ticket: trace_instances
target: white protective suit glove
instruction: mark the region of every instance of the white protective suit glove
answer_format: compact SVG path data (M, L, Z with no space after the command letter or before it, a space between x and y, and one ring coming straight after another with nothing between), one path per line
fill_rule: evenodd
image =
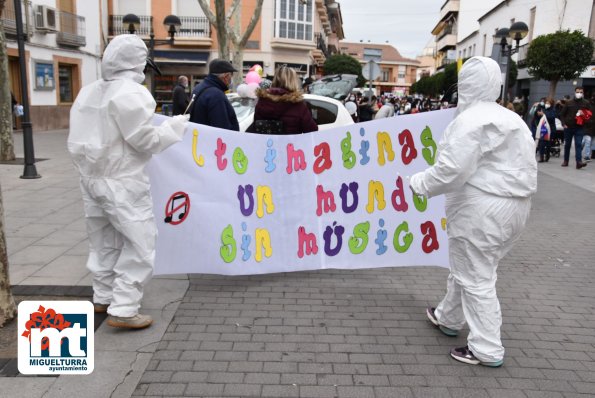
M190 115L178 115L174 116L169 120L163 123L167 123L176 134L179 138L183 137L188 122L190 117Z

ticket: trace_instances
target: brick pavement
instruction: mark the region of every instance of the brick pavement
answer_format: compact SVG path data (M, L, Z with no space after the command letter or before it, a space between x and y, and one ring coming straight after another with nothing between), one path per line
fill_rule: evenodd
M495 369L460 364L448 357L449 348L465 344L466 332L457 338L445 337L425 320L424 308L437 302L444 295L447 270L431 267L416 267L356 270L332 270L238 277L191 275L190 287L134 392L135 396L371 398L392 397L595 397L595 247L594 210L595 194L548 175L539 173L539 192L535 198L530 222L520 241L500 265L498 288L504 319L502 334L506 355L504 367Z

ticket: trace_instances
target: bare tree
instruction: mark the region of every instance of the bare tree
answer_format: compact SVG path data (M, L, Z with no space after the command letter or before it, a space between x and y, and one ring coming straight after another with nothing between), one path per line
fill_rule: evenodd
M263 0L256 0L256 4L253 15L244 32L241 35L241 0L234 0L226 12L225 0L214 0L215 8L215 13L210 9L210 0L197 0L206 17L217 32L219 58L227 60L230 60L230 53L233 53L232 64L237 70L242 71L244 49L248 40L261 16ZM238 85L242 79L241 73L234 75L234 85ZM230 50L230 44L234 47Z
M11 292L8 268L8 259L4 229L4 219L2 195L0 189L0 327L15 317L16 313L16 306ZM4 29L1 18L5 3L5 0L0 0L0 85L1 83L0 93L2 101L0 103L0 125L2 140L2 145L4 148L4 133L5 125L8 124L9 132L12 138L12 127L10 121L10 93L8 88L6 49L6 45L4 33Z
M10 89L10 85L8 77L8 61L3 23L1 17L0 20L0 105L0 160L6 161L15 159L14 148L14 141L12 125L12 115ZM4 9L5 0L0 0L0 17Z

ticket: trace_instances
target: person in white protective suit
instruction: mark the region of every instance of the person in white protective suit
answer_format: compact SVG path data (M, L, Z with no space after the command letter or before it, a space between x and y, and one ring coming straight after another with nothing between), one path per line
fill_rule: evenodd
M149 181L144 169L153 154L160 152L182 139L188 116L175 116L157 127L152 122L156 103L147 89L141 85L145 77L143 71L147 63L152 64L147 58L147 48L141 39L134 35L118 35L110 42L104 53L101 66L102 78L84 87L77 97L70 114L70 132L68 138L68 149L79 172L90 247L87 266L93 275L94 301L95 312L107 312L109 316L107 322L109 326L127 328L144 328L152 323L151 316L138 314L144 286L152 275L154 260L156 232Z
M521 233L529 216L532 196L537 188L537 168L534 145L530 130L518 115L495 102L501 91L501 72L497 63L490 58L473 57L463 65L458 78L458 108L455 119L447 126L439 146L435 165L410 177L410 187L414 193L428 197L446 194L447 233L449 241L450 274L447 281L447 293L437 307L427 309L427 316L445 335L456 336L466 322L469 327L468 346L451 349L450 356L461 362L497 367L503 364L504 350L500 339L501 311L496 293L497 267L499 262L511 248Z

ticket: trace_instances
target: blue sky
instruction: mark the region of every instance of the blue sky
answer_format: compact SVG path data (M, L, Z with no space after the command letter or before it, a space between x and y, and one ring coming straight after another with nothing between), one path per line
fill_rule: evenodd
M427 42L432 38L431 31L438 21L440 9L445 0L338 0L341 6L345 36L346 41L356 42L369 40L373 43L385 43L388 39L388 43L396 47L403 56L413 58L421 53Z

